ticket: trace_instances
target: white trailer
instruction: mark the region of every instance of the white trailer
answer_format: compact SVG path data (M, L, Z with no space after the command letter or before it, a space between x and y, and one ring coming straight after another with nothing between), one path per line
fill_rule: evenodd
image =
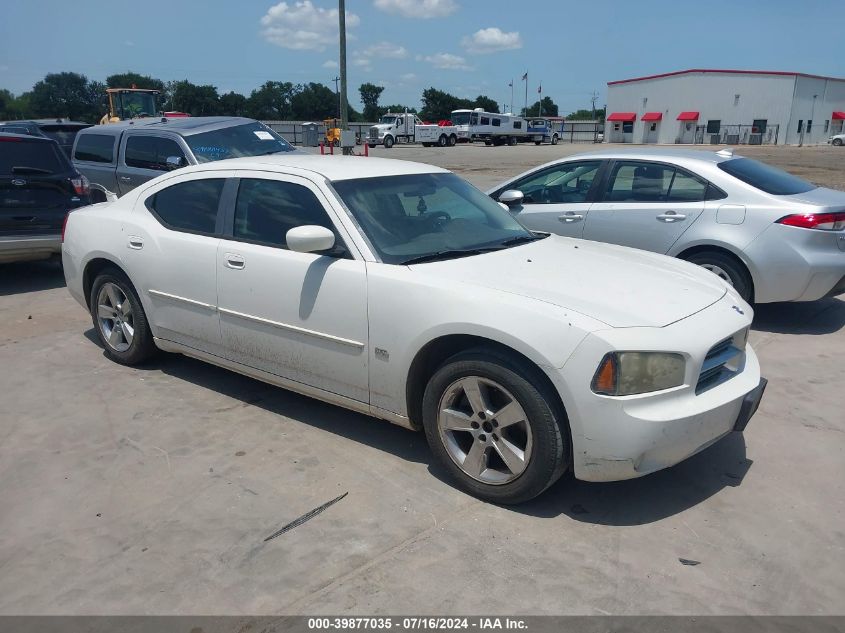
M529 131L527 119L510 114L488 113L479 108L473 110L463 109L456 110L451 113L451 121L457 129L458 140L464 142L483 141L487 145L515 145L519 142L532 140L542 142L544 134L534 134Z
M458 139L456 126L423 123L415 114L406 112L404 113L387 113L381 117L379 123L370 127L366 141L370 149L382 144L387 150L397 143L419 143L427 147L435 145L443 147L456 145Z

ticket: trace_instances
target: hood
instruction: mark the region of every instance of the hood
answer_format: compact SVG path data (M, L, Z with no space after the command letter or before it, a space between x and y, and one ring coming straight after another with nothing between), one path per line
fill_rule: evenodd
M822 207L826 210L835 210L845 209L845 192L822 187L818 187L809 191L803 193L786 196L777 196L778 200L804 204L808 204Z
M595 242L552 235L536 242L486 254L410 266L413 271L431 273L441 277L538 300L577 312L615 327L663 327L700 311L721 299L726 293L726 286L718 277L700 267L676 259L639 250Z

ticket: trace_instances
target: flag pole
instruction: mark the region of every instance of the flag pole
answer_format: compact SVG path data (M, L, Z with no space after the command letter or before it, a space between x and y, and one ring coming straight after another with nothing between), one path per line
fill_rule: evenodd
M509 110L511 112L513 111L514 91L514 89L513 78L510 83L511 93L511 97L510 101Z
M523 78L525 82L525 105L524 109L525 113L525 117L529 115L527 106L528 84L528 73L526 70L526 72L523 77Z

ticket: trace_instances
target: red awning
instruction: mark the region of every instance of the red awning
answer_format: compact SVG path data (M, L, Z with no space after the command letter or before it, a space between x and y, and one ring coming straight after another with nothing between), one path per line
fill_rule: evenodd
M695 121L699 119L699 112L695 111L686 111L680 113L677 118L678 121Z
M636 113L632 112L619 112L610 114L611 115L607 117L607 121L613 121L632 122L636 120Z
M845 120L845 112L841 111L834 111L832 114L832 120Z
M649 112L644 114L641 118L642 121L660 121L662 118L662 112Z

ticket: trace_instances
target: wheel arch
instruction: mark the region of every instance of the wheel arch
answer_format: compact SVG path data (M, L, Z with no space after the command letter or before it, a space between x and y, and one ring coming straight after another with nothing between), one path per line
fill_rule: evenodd
M687 247L673 256L683 260L687 260L694 255L703 252L713 251L721 253L729 257L744 268L748 273L752 283L752 299L755 295L755 290L758 286L758 274L756 269L741 250L735 249L723 243L700 243Z
M483 336L463 334L445 334L431 340L418 350L410 364L406 381L406 403L409 421L414 428L422 429L422 405L425 389L431 377L447 359L461 352L477 349L486 351L521 370L525 371L546 394L552 400L551 404L557 409L561 416L561 421L567 425L566 431L571 433L568 428L569 424L566 408L557 389L551 379L538 363L519 351L505 344Z
M85 299L86 306L90 309L90 295L94 281L101 272L108 268L114 268L120 271L132 283L130 278L126 271L121 264L114 260L103 256L98 256L89 260L84 267L82 278L83 295Z

